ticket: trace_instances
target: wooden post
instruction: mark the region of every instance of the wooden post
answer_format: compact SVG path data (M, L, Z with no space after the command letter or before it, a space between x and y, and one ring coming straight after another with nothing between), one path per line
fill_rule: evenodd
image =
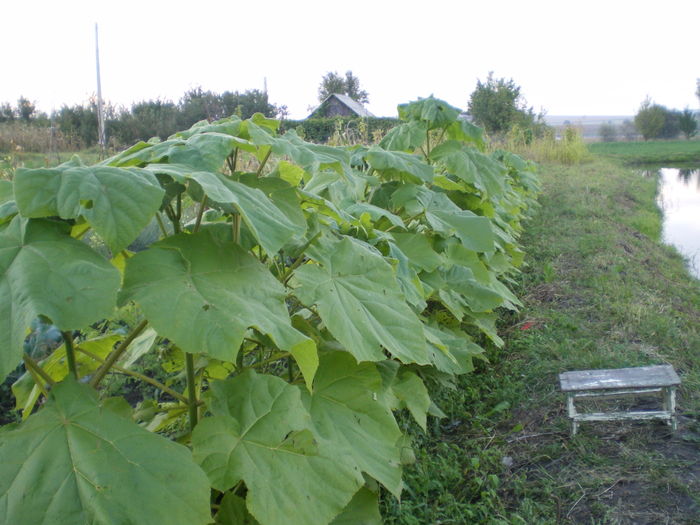
M98 125L98 143L100 147L101 159L104 159L106 155L106 142L105 123L103 106L101 86L99 54L98 39L98 26L95 22L95 38L96 60L97 90L97 103Z

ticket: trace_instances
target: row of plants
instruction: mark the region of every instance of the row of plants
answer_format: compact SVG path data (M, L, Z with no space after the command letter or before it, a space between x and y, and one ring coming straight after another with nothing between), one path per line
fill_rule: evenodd
M55 168L19 169L12 180L0 181L0 287L4 298L0 310L5 336L0 343L0 374L23 373L12 387L23 421L0 429L0 514L6 523L167 523L176 525L260 523L264 525L379 523L378 492L401 497L403 465L413 460L409 438L397 423L396 411L406 411L424 431L429 417L443 415L428 392L473 369L472 359L483 357L483 343L502 345L495 326L499 308L515 309L520 303L507 287L524 257L517 240L539 189L533 165L504 150L487 154L480 129L458 118L459 110L431 97L399 106L401 122L376 146L332 147L305 142L293 130L278 134L280 123L258 114L244 121L236 117L200 123L161 142L141 143L90 167L76 158ZM147 383L160 394L132 403L104 391L105 379L116 372ZM57 348L25 349L29 327L53 326ZM157 241L131 251L142 232L155 224ZM143 374L136 369L143 358L159 364L162 374ZM126 313L132 320L125 331L109 321Z

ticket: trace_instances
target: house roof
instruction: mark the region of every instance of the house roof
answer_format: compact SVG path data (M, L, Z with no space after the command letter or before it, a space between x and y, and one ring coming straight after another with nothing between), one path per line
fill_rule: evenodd
M309 117L313 116L318 110L332 98L334 97L356 114L361 117L374 117L374 115L370 112L360 103L356 101L350 97L344 94L334 93L325 98L317 108L313 111Z

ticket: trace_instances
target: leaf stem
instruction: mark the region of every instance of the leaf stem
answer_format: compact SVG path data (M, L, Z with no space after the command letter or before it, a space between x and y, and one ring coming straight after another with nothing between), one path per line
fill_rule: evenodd
M207 200L207 195L205 194L202 199L200 203L200 205L196 219L196 221L193 232L196 233L198 232L200 228L204 210L206 206Z
M46 373L36 361L27 354L23 354L23 361L27 370L33 375L31 376L38 375L42 379L51 387L55 386L55 381Z
M109 371L135 338L144 330L148 323L147 319L138 324L125 339L121 342L119 346L108 355L103 364L96 372L89 384L94 388L96 388Z
M73 341L73 336L71 332L67 331L63 331L61 332L64 342L65 350L68 369L70 374L72 374L77 381L78 376L75 358L75 351Z
M266 154L259 167L256 173L256 177L260 177L261 174L263 169L271 154L272 150L271 146L270 148Z
M232 216L232 232L233 242L239 243L240 233L240 213L234 213Z
M188 398L153 378L137 372L122 367L115 364L111 367L120 373L131 376L152 385L182 402L188 405L189 401ZM105 363L104 359L97 355L81 348L77 346L76 350L98 362Z
M306 243L302 249L299 257L295 261L288 269L280 280L285 286L291 277L293 272L303 263L304 259L304 253L313 242L323 233L319 231Z
M189 417L190 431L193 431L198 421L198 406L195 377L194 355L190 353L185 353L185 359L187 380L187 384L188 400L187 398Z
M274 354L267 359L249 365L250 368L259 368L273 362L277 361L286 357L290 357L292 355L288 352L282 352L278 354Z
M165 225L160 214L160 212L156 212L155 216L160 229L163 236L163 238L167 237L167 231L165 227Z

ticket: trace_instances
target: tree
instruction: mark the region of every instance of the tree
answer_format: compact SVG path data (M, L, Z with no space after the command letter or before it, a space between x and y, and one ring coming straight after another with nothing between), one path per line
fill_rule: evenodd
M345 82L346 93L349 97L358 102L366 104L369 100L367 91L361 89L359 79L352 74L352 71L348 70L346 73Z
M660 136L663 130L666 121L665 110L662 106L653 103L648 96L642 103L639 110L634 119L635 126L644 139L656 138Z
M489 72L486 82L477 81L477 85L470 97L468 105L468 111L475 123L483 127L489 133L504 133L516 124L528 129L534 124L536 119L532 108L528 108L521 94L521 88L511 79L494 79L493 72Z
M698 127L698 123L694 116L693 112L690 109L686 108L681 114L679 118L679 126L681 131L685 136L687 140L694 136L697 132Z
M34 104L29 100L22 96L18 99L17 108L17 113L20 119L25 122L29 122L35 114L36 108Z
M222 103L225 109L226 117L235 114L243 119L247 119L256 113L260 113L269 118L276 118L282 110L275 105L270 103L266 92L256 89L252 89L242 93L226 91L221 95Z
M632 141L636 139L637 135L637 131L634 125L631 121L626 119L622 123L620 126L620 132L623 137L628 141Z
M352 71L348 70L344 78L336 72L328 72L322 79L318 92L318 96L320 103L332 94L344 94L356 101L362 103L369 103L369 97L368 92L360 88L360 82L358 78L352 74Z
M599 134L602 142L614 142L617 137L617 128L612 123L608 122L609 123L603 123L599 128Z
M11 122L15 120L15 111L9 103L2 103L0 106L0 122Z

